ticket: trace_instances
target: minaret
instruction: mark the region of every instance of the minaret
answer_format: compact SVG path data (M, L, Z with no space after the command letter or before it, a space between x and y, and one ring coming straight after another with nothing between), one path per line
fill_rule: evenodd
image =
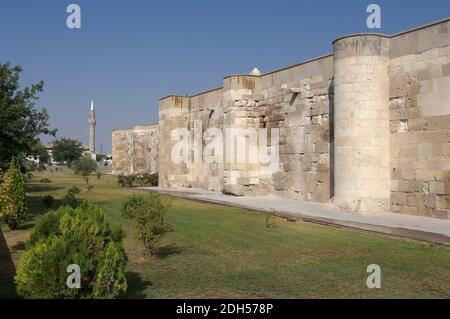
M95 154L95 127L96 123L95 112L94 103L92 99L91 104L89 119L89 122L88 120L90 130L89 149L89 150L91 154Z

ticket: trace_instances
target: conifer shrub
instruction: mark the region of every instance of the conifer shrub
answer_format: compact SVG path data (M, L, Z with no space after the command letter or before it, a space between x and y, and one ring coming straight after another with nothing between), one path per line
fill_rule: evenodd
M81 191L78 187L74 186L70 187L63 198L63 204L70 207L75 208L79 205L79 201L76 196L76 195L80 193Z
M24 178L15 160L13 159L7 172L3 177L3 181L0 185L0 218L7 224L10 229L17 229L20 224L28 219L28 209L24 183Z
M23 255L15 278L17 291L21 296L29 298L113 298L123 296L127 289L127 282L125 274L126 256L122 245L123 231L118 227L112 227L105 221L104 212L101 208L89 202L83 202L77 209L62 207L56 211L48 213L37 223L27 244L27 248ZM70 289L66 283L69 274L66 267L73 264L79 265L81 272L81 287Z

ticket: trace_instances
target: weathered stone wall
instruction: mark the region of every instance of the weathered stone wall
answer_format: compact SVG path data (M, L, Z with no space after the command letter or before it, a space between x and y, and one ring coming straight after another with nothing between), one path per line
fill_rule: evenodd
M113 165L113 174L128 174L151 173L158 172L158 155L159 133L158 125L151 125L141 126L139 125L127 130L114 130L112 136L113 145L112 149Z
M160 146L160 173L161 187L197 187L239 195L272 195L289 198L327 202L331 199L330 146L330 118L329 109L333 95L331 83L333 74L333 60L331 55L262 76L248 75L236 75L226 77L222 88L191 97L170 96L160 100L160 124L161 140L167 141ZM240 143L238 138L227 136L227 129L242 129L245 133L249 128L258 129L267 129L268 152L273 153L277 147L279 154L279 163L275 166L237 160L239 156L251 156L258 152L251 143ZM203 138L207 128L215 128L220 131L225 140L221 163L214 163L202 154L208 140ZM185 128L191 133L190 138L193 144L189 150L191 162L186 163L174 163L171 157L174 146L183 139L178 135L172 140L172 131L178 128ZM279 129L280 145L271 145L271 129ZM235 138L233 148L227 149L226 144L231 138ZM195 161L196 153L200 154L200 161ZM197 141L193 135L201 136Z
M343 37L333 42L333 54L322 57L267 74L231 75L223 78L223 87L193 96L169 96L160 100L158 162L161 187L195 187L240 195L256 196L261 195L329 203L346 210L367 213L385 213L392 212L444 218L450 218L450 30L449 19L391 36L368 34ZM146 150L133 145L140 138L123 131L114 131L113 139L113 151L116 155L115 164L118 170L127 170L145 167L138 154ZM273 165L239 159L259 158L261 154L254 144L255 140L254 130L267 133L268 154L279 154L279 162ZM220 153L208 152L208 143L215 140L217 134L225 138ZM243 138L228 133L242 132ZM181 146L180 141L189 141L189 146ZM278 136L279 144L271 141Z
M392 179L391 194L392 211L400 213L450 219L450 30L450 25L448 21L412 32L403 33L391 38L390 85L391 164L391 175Z

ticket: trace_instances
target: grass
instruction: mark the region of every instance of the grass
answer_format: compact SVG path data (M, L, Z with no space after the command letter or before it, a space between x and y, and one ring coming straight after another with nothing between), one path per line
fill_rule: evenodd
M450 249L446 247L384 236L305 223L291 223L279 218L274 218L276 227L266 228L266 215L239 209L175 198L167 218L174 228L165 238L156 260L150 264L143 262L143 247L136 239L132 222L119 216L121 204L133 191L116 186L116 177L104 175L99 181L94 175L89 179L94 189L87 194L83 179L68 172L35 173L27 188L33 220L19 230L10 232L3 224L2 228L6 242L2 247L0 238L0 297L14 297L14 287L7 277L11 277L12 263L17 265L32 225L46 211L41 202L42 197L49 194L60 200L69 187L74 185L82 189L81 198L95 201L105 209L109 222L122 225L126 233L124 244L129 261L127 274L129 285L127 297L134 298L363 298L450 298ZM371 264L380 264L382 275L382 289L368 289L365 283L367 278L366 267ZM40 178L49 178L53 183L39 183ZM4 250L7 244L10 253Z

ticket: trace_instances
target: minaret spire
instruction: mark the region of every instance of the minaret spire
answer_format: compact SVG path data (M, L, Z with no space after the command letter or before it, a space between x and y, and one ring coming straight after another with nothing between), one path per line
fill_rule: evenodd
M94 102L92 98L91 103L91 105L89 119L88 123L89 123L90 134L89 145L89 150L92 155L95 155L95 128L96 124L95 111Z

